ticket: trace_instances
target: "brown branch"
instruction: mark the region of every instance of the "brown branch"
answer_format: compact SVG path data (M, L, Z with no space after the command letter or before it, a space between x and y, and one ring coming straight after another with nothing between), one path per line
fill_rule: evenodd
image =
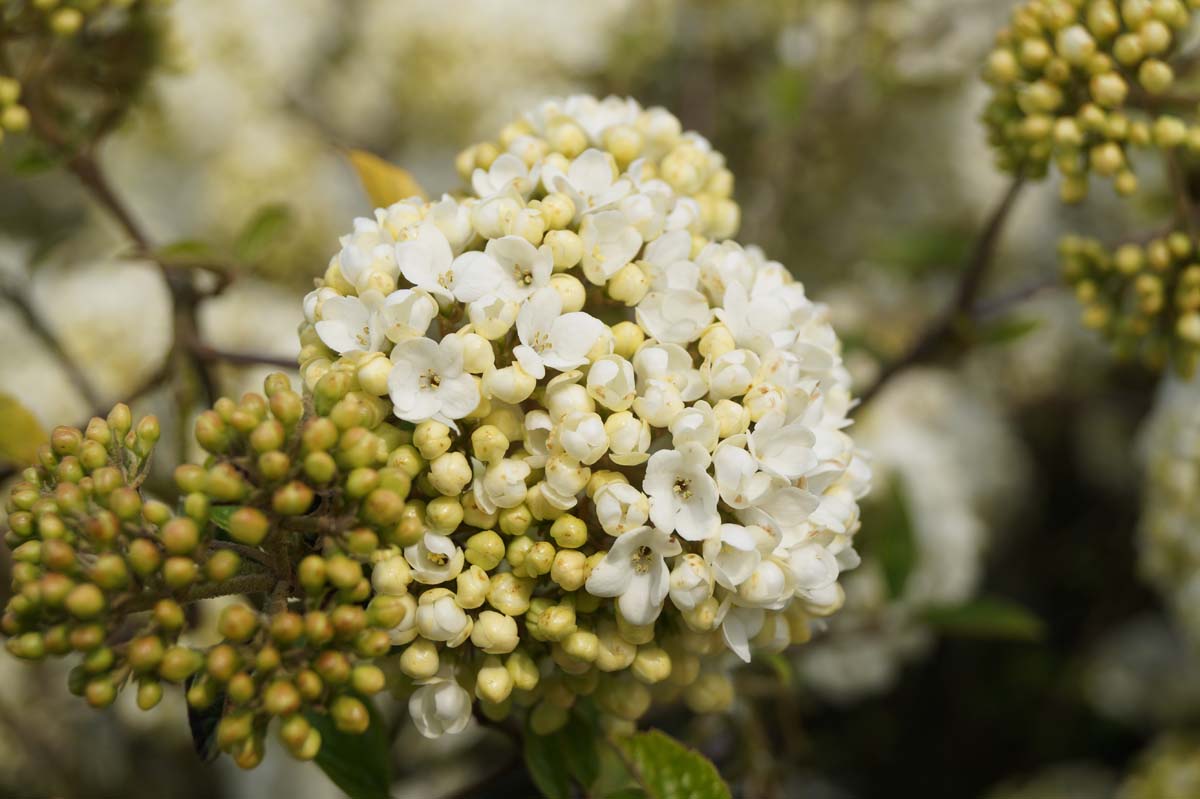
M184 604L189 604L218 597L235 595L269 593L274 589L279 579L273 572L259 572L254 574L241 575L219 583L207 583L194 586L177 600ZM151 609L161 599L168 598L171 594L149 594L132 597L122 605L114 605L114 610L130 613Z
M274 366L284 369L294 370L298 368L297 362L294 358L271 355L263 353L228 351L195 342L192 346L193 352L197 358L207 362L220 362L242 366L252 366L257 365Z
M27 295L10 286L0 286L0 295L14 307L28 328L51 352L65 371L70 381L83 397L88 406L95 407L100 405L100 400L98 395L80 366L68 352L54 333L33 307L32 303Z
M999 202L990 214L974 245L962 270L960 279L949 307L918 338L909 351L885 367L875 382L863 392L855 409L856 413L880 392L882 388L899 374L912 366L931 360L948 343L961 340L964 329L970 325L979 294L994 262L998 240L1023 185L1023 178L1018 174L1012 181Z

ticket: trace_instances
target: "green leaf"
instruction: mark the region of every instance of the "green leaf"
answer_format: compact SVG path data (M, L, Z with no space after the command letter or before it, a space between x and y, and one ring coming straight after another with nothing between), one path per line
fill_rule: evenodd
M234 255L240 261L251 263L261 260L268 252L287 232L294 225L295 215L289 206L281 204L272 204L259 209L238 235L234 245Z
M1045 636L1045 626L1042 620L1026 608L1008 600L984 597L959 605L929 606L922 611L921 617L944 634L978 638L1024 641L1037 641Z
M237 511L244 506L238 505L215 505L210 508L209 515L210 520L215 526L229 533L230 529L230 517Z
M388 799L392 780L390 744L385 725L369 702L372 722L365 733L356 735L338 731L329 715L311 712L304 715L322 737L322 744L315 762L337 787L346 793L349 799Z
M869 554L880 564L891 598L901 596L918 557L918 549L902 480L897 476L887 482L887 489L879 496L874 498L863 508L863 530L867 531L863 537Z
M731 793L714 765L707 758L658 730L650 730L615 742L625 754L628 766L635 780L644 790L648 799L731 799Z
M756 653L756 658L761 659L772 668L782 687L789 688L794 684L794 668L790 659L782 654L778 653Z
M205 762L213 762L220 753L216 740L217 727L224 712L226 697L225 692L220 692L216 700L210 706L200 709L194 708L189 702L187 706L187 716L194 749L199 757ZM195 674L186 680L184 688L190 690L196 678Z
M34 463L40 446L48 440L48 436L35 415L15 398L5 393L0 393L0 459L23 465Z
M871 259L897 268L907 274L920 276L936 269L959 265L965 260L974 240L973 233L955 227L931 226L902 232L885 238L872 247Z
M1015 317L1002 319L982 327L977 331L977 337L980 344L989 345L1000 345L1010 343L1023 337L1037 329L1041 324L1041 320Z
M157 254L159 258L169 261L213 258L215 254L214 248L202 241L193 239L184 239L164 246L158 249Z
M587 710L582 707L573 712L566 725L551 735L539 735L527 727L524 739L524 757L527 769L536 787L548 799L570 799L572 782L589 788L599 775L599 758L595 722L587 719Z

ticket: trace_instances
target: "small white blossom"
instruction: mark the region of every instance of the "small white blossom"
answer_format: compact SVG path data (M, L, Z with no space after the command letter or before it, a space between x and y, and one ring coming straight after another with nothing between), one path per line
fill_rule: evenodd
M464 371L461 339L456 336L449 336L439 342L424 337L408 339L397 344L391 356L395 364L388 378L389 392L396 416L406 421L417 423L431 419L455 427L454 420L463 418L477 407L480 400L479 391L474 378Z
M511 187L527 199L532 192L540 179L539 166L528 167L523 160L509 153L503 153L496 158L487 170L477 168L472 176L472 187L479 198L486 198L495 195Z
M585 277L595 285L602 285L635 257L644 242L639 232L620 211L603 211L585 216L578 232L583 245L582 267Z
M637 322L653 337L665 343L687 344L698 339L712 320L712 310L703 294L694 290L678 289L670 289L660 292L650 292L636 308Z
M516 302L522 302L534 292L548 286L553 269L553 256L549 246L534 247L529 241L520 236L505 236L498 239L489 240L484 251L498 267L494 274L499 283L491 287L488 292Z
M516 324L521 344L513 349L513 354L528 373L539 379L544 378L546 366L562 371L574 368L587 363L587 355L605 328L603 323L585 312L561 313L562 301L557 291L547 288L535 292L521 307Z
M596 596L617 597L617 606L622 616L629 622L636 625L646 625L657 619L669 590L670 573L664 558L680 554L681 546L667 533L652 527L641 527L618 537L601 562L594 568L585 585L587 591Z
M678 450L661 450L653 454L647 464L644 489L650 500L650 517L654 525L665 532L676 532L689 541L701 541L716 533L721 521L717 508L718 494L716 483L707 471L711 461L709 453L697 444L689 444Z
M608 534L615 537L645 525L649 517L649 500L642 492L630 484L621 482L612 482L604 485L596 493L594 497L595 512L603 530Z
M444 734L457 734L466 728L472 717L472 699L469 693L451 677L440 677L426 681L415 690L409 700L408 709L414 724L421 735L427 738L437 738Z
M464 553L449 537L427 532L417 542L404 550L405 558L411 568L412 578L421 584L436 585L455 579L462 570L464 563Z

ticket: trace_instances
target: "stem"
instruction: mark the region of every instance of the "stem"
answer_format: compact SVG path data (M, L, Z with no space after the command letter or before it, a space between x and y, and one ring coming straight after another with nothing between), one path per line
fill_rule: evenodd
M262 353L229 351L216 348L197 342L191 347L196 357L207 362L222 362L234 365L243 365L250 366L257 365L274 366L285 369L295 370L297 366L297 361L293 358Z
M999 202L990 214L974 245L965 265L950 305L919 337L909 351L885 367L875 382L864 391L855 410L857 414L885 385L906 369L929 360L950 340L961 339L962 328L969 324L975 312L979 294L995 260L996 245L1023 185L1023 178L1018 174L1012 181Z
M278 581L277 576L269 571L245 575L241 575L219 583L208 583L194 586L181 597L177 598L182 604L190 604L208 599L234 595L267 593L273 590ZM169 598L169 594L163 595L146 595L134 597L124 605L114 606L114 610L130 613L152 609L160 599Z
M1176 207L1177 223L1186 226L1190 235L1195 239L1195 211L1187 183L1187 178L1175 149L1169 149L1164 154L1164 161Z

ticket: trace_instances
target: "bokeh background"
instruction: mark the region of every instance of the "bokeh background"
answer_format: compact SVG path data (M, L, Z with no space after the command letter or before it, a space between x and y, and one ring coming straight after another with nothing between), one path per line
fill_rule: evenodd
M211 346L285 359L295 356L301 297L337 248L337 236L371 208L344 153L351 147L370 151L408 169L431 194L457 188L453 156L544 96L575 92L629 95L670 109L727 155L743 216L740 240L761 245L833 310L857 384L868 387L945 307L982 224L1009 184L994 168L978 118L988 95L978 68L1011 7L1009 0L590 0L174 0L153 32L158 54L99 153L109 178L155 241L241 254L236 281L199 307L199 332ZM1056 285L1055 241L1064 231L1137 231L1142 212L1101 195L1081 209L1064 210L1052 184L1024 190L999 242L997 266L982 296L995 307L994 334L906 371L889 383L857 419L855 439L874 454L878 477L860 538L865 564L847 577L848 605L813 642L739 673L739 701L728 715L697 719L680 712L651 720L712 756L739 796L837 799L920 796L926 799L1187 799L1200 796L1200 681L1195 648L1200 639L1200 388L1117 363L1080 324L1071 294ZM0 302L0 385L49 425L80 422L94 409L19 308L34 309L105 402L127 397L163 369L172 330L171 296L156 269L129 257L110 219L86 202L76 183L15 138L5 143L0 181L0 277L10 302ZM0 659L0 797L337 797L317 770L274 751L259 770L243 775L227 760L207 766L194 755L181 700L142 715L129 702L96 714L65 693L61 669ZM513 762L492 780L492 796L533 795L508 742L477 729L433 744L404 732L396 743L397 797L450 797L498 762ZM137 401L186 441L189 405L166 386ZM220 366L221 390L234 395L254 387L270 368ZM244 250L246 230L267 220L282 227L266 246Z

